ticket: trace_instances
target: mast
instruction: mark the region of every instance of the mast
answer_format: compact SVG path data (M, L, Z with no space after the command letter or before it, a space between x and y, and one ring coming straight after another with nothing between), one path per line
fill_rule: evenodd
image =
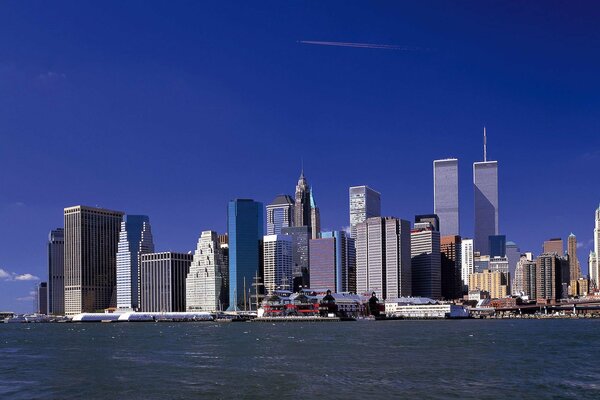
M483 129L484 143L484 149L483 147L484 153L484 162L487 162L487 140L486 129L485 125Z

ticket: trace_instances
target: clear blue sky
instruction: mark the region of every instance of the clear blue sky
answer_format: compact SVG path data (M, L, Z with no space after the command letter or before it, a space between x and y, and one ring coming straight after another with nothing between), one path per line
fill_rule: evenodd
M482 159L482 126L488 126L488 157L500 161L500 230L523 249L539 253L542 240L575 232L582 244L579 256L585 271L593 227L593 214L600 201L600 79L600 6L595 2L392 2L245 2L32 2L5 1L0 4L0 266L10 277L0 279L0 309L30 311L30 292L36 281L15 279L16 274L31 274L46 280L46 242L49 229L62 226L62 208L78 204L95 205L150 216L158 250L192 251L201 230L225 231L227 200L240 196L268 202L281 191L292 195L303 157L307 178L313 187L325 230L348 225L348 187L366 183L382 193L382 213L412 220L414 214L432 212L432 160L452 156L460 159L462 236L472 236L472 162ZM352 42L407 46L409 50L368 49L300 44L301 40Z

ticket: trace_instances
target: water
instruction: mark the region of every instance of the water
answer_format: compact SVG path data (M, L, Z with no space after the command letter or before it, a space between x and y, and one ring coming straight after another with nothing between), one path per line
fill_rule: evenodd
M600 320L463 320L459 321L402 321L315 323L145 323L88 324L0 324L0 399L101 399L232 398L268 399L277 398L425 398L488 399L504 397L527 398L600 398Z

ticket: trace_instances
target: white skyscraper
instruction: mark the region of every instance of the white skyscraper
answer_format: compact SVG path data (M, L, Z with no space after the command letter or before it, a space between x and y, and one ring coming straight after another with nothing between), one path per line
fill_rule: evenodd
M219 242L218 235L215 231L203 231L199 239L197 245L186 281L186 311L200 311L215 312L223 309L223 296L227 294L226 286L227 280L227 272L228 266L224 258L223 249Z
M489 236L498 235L498 163L497 161L487 161L487 155L486 132L484 127L484 162L474 162L473 167L474 191L474 234L474 250L478 251L482 254L489 254Z
M266 293L271 293L277 290L292 290L293 277L292 264L292 237L287 235L265 235L263 241L264 273L264 284Z
M154 252L154 246L149 217L144 215L127 215L121 225L121 230L119 236L118 251L116 256L117 262L116 268L117 284L117 308L135 310L139 308L140 300L140 293L139 289L140 279L140 255Z
M458 178L458 159L433 160L434 188L434 213L439 217L440 231L441 236L459 235L459 201Z
M600 286L600 205L595 213L594 245L594 250L590 253L589 260L589 272L590 282L597 290Z
M470 275L474 272L474 246L473 239L463 239L461 243L461 278L463 283L463 287L468 287L469 279Z
M375 217L379 217L381 214L381 206L380 193L364 185L362 186L349 187L349 198L350 220L351 237L356 239L356 225L364 221L368 218Z

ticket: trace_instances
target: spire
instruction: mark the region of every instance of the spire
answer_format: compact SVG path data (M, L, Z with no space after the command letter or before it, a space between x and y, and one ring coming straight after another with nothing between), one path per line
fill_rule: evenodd
M310 202L311 208L316 208L316 203L314 199L314 190L311 186L310 191Z
M303 178L304 176L303 160L303 157L301 157L301 173L300 178Z
M487 162L487 140L486 129L485 125L483 129L484 143L484 149L483 147L484 153L484 162Z

